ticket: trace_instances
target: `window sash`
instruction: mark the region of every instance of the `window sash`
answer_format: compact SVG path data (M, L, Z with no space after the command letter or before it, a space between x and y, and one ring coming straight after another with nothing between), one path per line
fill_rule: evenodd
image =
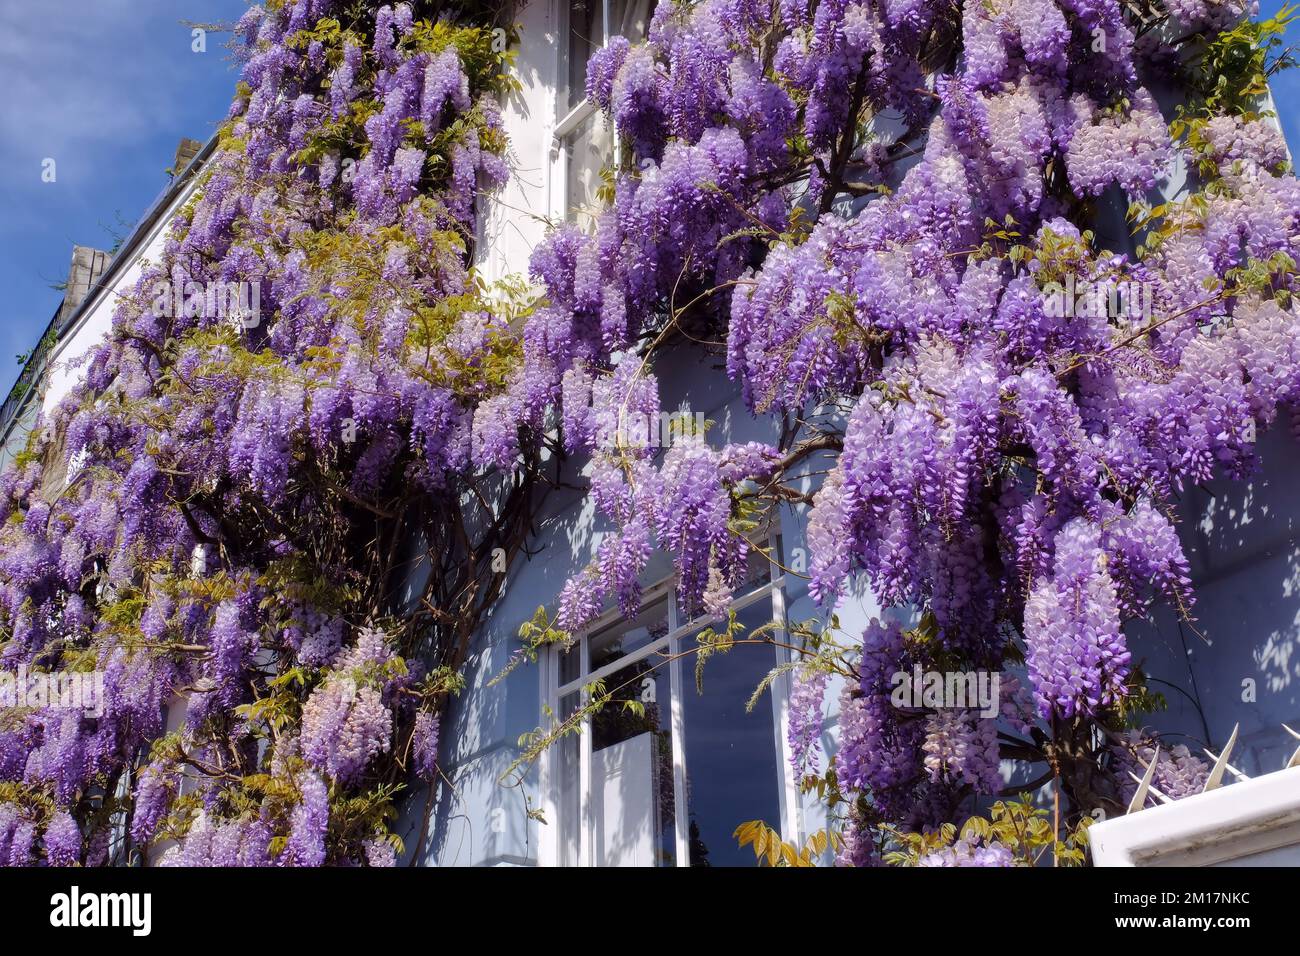
M577 92L571 85L573 70L570 27L572 8L571 0L552 0L559 5L557 20L563 40L557 44L556 121L552 136L551 152L553 193L550 215L564 221L577 222L584 216L593 220L600 210L583 207L588 197L571 195L573 164L569 154L577 149L585 133L596 139L607 140L608 149L607 162L618 165L624 147L613 123L600 116L597 106L585 96L585 89ZM627 28L637 26L635 13L641 9L641 0L633 0L617 10L611 0L587 0L600 3L599 30L593 30L594 38L587 57L606 47L611 36L622 34ZM654 5L652 1L644 10L644 27L648 27L650 12ZM611 28L610 19L617 12L620 21ZM611 124L606 131L599 128L605 122ZM601 168L589 170L597 178Z
M689 828L685 752L685 670L682 656L683 642L711 623L706 616L681 622L675 581L671 578L645 590L641 603L643 608L667 596L670 633L594 670L590 670L590 638L623 619L617 607L609 610L588 626L568 653L580 653L578 677L560 684L562 650L555 648L546 656L543 675L545 703L557 715L560 701L578 693L580 707L590 702L587 688L591 683L655 655L668 655L671 695L669 710L673 764L676 866L690 866ZM772 730L777 747L779 826L784 839L800 844L804 836L797 780L789 759L788 738L790 675L784 672L770 686ZM579 755L578 766L577 865L595 866L594 813L592 803L592 735L589 719L578 736ZM555 822L542 839L540 857L543 865L558 865L562 827L574 823L561 818L559 762L552 746L542 754L540 790L546 818ZM778 565L772 563L770 580L735 598L728 608L737 612L767 600L771 602L773 619L779 625L774 635L779 642L785 639L784 575ZM776 647L778 665L791 659L788 648ZM775 536L769 542L775 553Z

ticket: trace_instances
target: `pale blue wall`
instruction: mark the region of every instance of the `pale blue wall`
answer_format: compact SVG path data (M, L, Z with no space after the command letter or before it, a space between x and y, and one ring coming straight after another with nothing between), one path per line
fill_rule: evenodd
M1187 491L1180 506L1182 538L1198 595L1192 626L1181 624L1169 609L1158 610L1151 623L1128 628L1135 661L1145 659L1148 673L1174 686L1152 685L1168 697L1169 710L1150 719L1151 727L1186 736L1189 747L1210 746L1217 754L1237 722L1242 726L1231 763L1248 775L1278 770L1299 744L1280 727L1283 722L1300 731L1300 469L1300 447L1283 422L1259 436L1260 472L1250 481L1235 482L1220 478ZM1255 702L1243 701L1245 680L1255 681Z

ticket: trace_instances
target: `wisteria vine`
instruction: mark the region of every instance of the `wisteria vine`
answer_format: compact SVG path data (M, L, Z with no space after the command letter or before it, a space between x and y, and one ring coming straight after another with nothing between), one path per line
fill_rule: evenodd
M586 91L610 116L626 146L609 204L590 235L562 228L531 262L549 303L530 321L548 334L526 344L525 362L562 380L566 444L593 455L593 496L618 530L602 543L595 563L564 590L547 641L583 628L611 596L632 607L652 540L674 554L687 612L722 614L751 544L745 532L769 521L777 508L809 505L810 592L829 616L789 628L805 647L796 671L789 745L807 786L851 807L835 840L841 862L1006 865L1019 858L999 844L911 845L907 833L937 833L977 796L999 794L1003 757L1048 769L1027 787L1056 784L1055 833L1124 807L1135 756L1152 750L1119 734L1152 703L1122 629L1162 600L1187 619L1194 597L1174 518L1179 491L1218 472L1244 477L1256 464L1255 433L1295 415L1300 394L1300 329L1292 299L1300 195L1279 130L1263 109L1268 73L1290 62L1278 49L1283 21L1254 24L1249 4L1023 0L970 3L717 0L658 4L643 43L614 39L591 63ZM657 461L640 450L593 441L582 417L611 409L656 415L654 359L664 342L725 339L726 366L751 412L780 422L773 447L674 446ZM891 704L892 675L914 669L1008 672L1001 717ZM850 587L868 586L886 612L861 635L840 635L830 614ZM829 674L845 677L835 763L820 774L815 763ZM700 654L734 639L734 624L705 634ZM1107 220L1124 224L1114 253L1097 238ZM1082 860L1073 835L1057 851Z
M463 5L438 17L413 6L303 0L253 6L234 28L244 65L237 95L191 201L171 225L162 260L149 266L115 313L112 333L83 363L84 383L45 420L0 487L0 659L6 671L104 673L102 713L71 712L58 701L22 701L0 713L0 860L11 864L392 865L404 847L390 827L403 791L436 778L440 715L459 678L477 623L503 586L497 565L518 557L549 477L540 462L547 436L536 434L507 471L482 464L492 408L519 358L519 342L509 329L530 307L518 286L488 287L471 268L478 193L498 187L508 175L499 104L512 89L508 28L495 8ZM258 313L222 309L218 296L255 283Z

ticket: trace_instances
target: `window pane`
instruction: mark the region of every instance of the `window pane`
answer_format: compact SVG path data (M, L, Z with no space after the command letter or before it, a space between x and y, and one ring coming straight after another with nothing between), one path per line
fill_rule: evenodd
M588 228L594 223L594 215L602 208L597 194L602 184L601 173L614 159L614 142L610 124L602 114L594 113L563 141L567 156L566 205L566 218Z
M590 671L594 671L667 635L669 627L667 598L655 601L644 608L631 621L622 621L592 636L589 642L591 657Z
M603 45L602 0L574 0L570 5L568 20L569 24L568 61L569 69L567 99L562 101L562 115L575 107L585 98L585 81L588 62L592 54Z
M632 620L620 621L590 636L587 643L591 657L589 673L606 666L617 668L600 679L611 699L589 719L583 733L590 733L591 767L588 801L592 847L582 855L599 866L676 866L675 800L671 727L671 677L666 658L669 606L667 597L649 603ZM561 802L560 860L577 859L579 742L567 738L556 744L568 749L557 760L557 773L567 774L558 798ZM565 698L561 713L572 713L578 699L576 693ZM648 653L641 659L628 664L626 657L639 651ZM567 656L574 659L579 652L575 647Z
M715 655L705 666L702 695L698 694L691 679L683 692L690 852L692 866L754 865L753 850L739 848L732 834L739 824L758 819L781 831L779 795L780 777L771 696L765 692L750 714L744 708L757 686L777 663L775 648L765 645L738 645L724 655ZM771 603L762 600L737 614L747 634L771 620Z
M579 797L580 777L580 735L569 734L554 743L554 767L559 791L557 795L559 836L558 866L577 866L579 861L580 807ZM579 706L579 695L575 693L567 696L561 701L557 717L562 720L573 714Z
M563 687L578 679L581 675L581 642L575 640L573 646L566 650L560 650L559 684Z
M653 0L609 0L610 23L610 36L623 36L635 43L644 39L655 7Z
M592 719L592 809L594 825L594 863L599 866L676 866L674 781L670 724L670 676L667 666L654 667L662 661L656 654L609 675L604 685L613 698Z

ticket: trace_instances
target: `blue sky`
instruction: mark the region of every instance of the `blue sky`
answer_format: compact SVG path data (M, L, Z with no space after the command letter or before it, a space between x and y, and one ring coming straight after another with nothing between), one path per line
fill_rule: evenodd
M8 392L20 369L13 356L31 349L62 299L50 286L65 279L73 243L107 249L141 217L152 200L167 183L166 172L181 136L205 141L228 109L236 78L224 34L209 33L206 53L193 53L191 28L181 22L233 22L246 8L245 0L0 0L0 237L0 399ZM1300 155L1300 69L1282 75L1273 86L1292 149ZM41 182L42 161L56 160L56 182ZM1281 6L1280 0L1265 0L1261 14L1270 15ZM1300 44L1300 29L1292 28L1291 41Z
M61 301L62 293L49 287L66 279L73 243L110 250L117 234L127 233L168 181L166 173L182 136L206 141L228 109L238 76L224 34L208 33L205 53L192 52L191 28L180 21L233 23L248 7L244 0L0 0L0 290L0 397L7 393L20 370L14 356L31 349ZM54 158L56 182L41 182L42 162Z
M1275 77L1272 86L1280 118L1294 157L1300 164L1300 67L1283 71ZM1281 0L1262 0L1260 7L1260 18L1264 19L1274 15L1285 5ZM1300 47L1300 25L1294 22L1287 32L1286 40L1289 44ZM1296 0L1291 0L1293 6Z

